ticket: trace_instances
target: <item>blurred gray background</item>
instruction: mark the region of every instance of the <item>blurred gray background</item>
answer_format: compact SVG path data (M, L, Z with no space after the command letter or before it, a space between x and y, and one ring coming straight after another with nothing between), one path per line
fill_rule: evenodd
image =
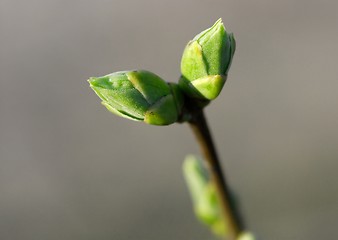
M181 163L187 153L200 153L186 124L157 127L125 120L112 115L101 106L98 97L89 89L86 79L116 71L139 68L151 70L169 81L177 81L181 54L187 41L222 17L227 28L234 33L237 40L237 49L229 77L221 96L206 109L209 119L229 181L240 199L241 207L249 228L264 240L300 240L337 239L338 217L338 29L338 0L285 0L281 1L261 0L205 0L169 1L147 0L141 1L109 0L87 1L44 0L16 1L0 0L0 7L0 200L0 240L70 240L191 239L200 240L213 239L206 228L202 227L193 216L190 200L181 171Z

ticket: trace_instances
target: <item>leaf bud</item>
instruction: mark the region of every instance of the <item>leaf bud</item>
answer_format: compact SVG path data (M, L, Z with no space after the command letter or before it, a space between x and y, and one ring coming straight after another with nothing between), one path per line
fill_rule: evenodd
M211 28L207 29L199 34L192 40L187 45L183 53L181 64L181 71L182 75L180 79L179 84L183 91L189 96L195 98L206 100L213 100L219 95L227 78L227 74L231 64L235 50L235 40L233 34L226 31L221 19L219 19Z
M184 161L183 166L183 171L187 184L188 188L190 192L193 203L194 209L195 214L199 220L209 227L211 231L215 234L219 236L225 236L227 232L225 225L224 220L221 215L221 208L218 197L217 197L215 185L210 181L210 177L207 170L200 159L193 155L188 155Z
M134 71L125 71L117 72L101 77L94 77L89 79L90 86L101 99L104 106L113 113L122 117L137 121L143 121L152 125L169 125L179 120L183 103L183 97L181 92L177 85L172 83L166 83L163 79L151 72L143 70L136 70Z

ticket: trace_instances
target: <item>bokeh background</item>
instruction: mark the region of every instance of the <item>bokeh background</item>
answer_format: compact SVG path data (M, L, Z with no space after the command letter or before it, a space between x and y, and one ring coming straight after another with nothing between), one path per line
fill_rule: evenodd
M285 0L281 1L261 0L172 0L168 1L148 0L137 1L119 0L76 1L56 0L37 0L23 1L1 0L0 5L0 211L0 240L72 240L191 239L200 240L213 239L206 228L202 227L193 216L190 200L181 171L182 161L187 153L200 153L186 124L156 127L115 117L102 107L98 98L89 88L86 79L116 71L139 68L151 70L169 81L177 81L181 54L187 41L221 17L229 30L235 33L237 49L229 77L221 96L206 109L228 179L238 196L248 227L262 239L277 240L304 240L337 239L338 211L338 0Z

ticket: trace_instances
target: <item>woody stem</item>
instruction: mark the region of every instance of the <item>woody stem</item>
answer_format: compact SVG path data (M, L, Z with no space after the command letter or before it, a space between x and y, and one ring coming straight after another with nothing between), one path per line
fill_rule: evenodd
M239 213L234 205L231 200L231 193L228 185L222 170L220 162L212 138L203 110L200 110L193 113L189 124L191 128L194 133L197 140L203 153L204 157L210 176L211 181L213 182L216 188L217 195L220 201L221 208L222 212L222 216L224 217L226 228L228 231L228 239L233 240L237 239L240 233L243 232L244 228L242 221L240 220Z

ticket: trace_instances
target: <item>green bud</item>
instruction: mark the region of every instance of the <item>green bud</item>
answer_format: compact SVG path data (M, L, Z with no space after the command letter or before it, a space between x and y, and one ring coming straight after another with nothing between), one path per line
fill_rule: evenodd
M183 97L177 84L167 83L157 75L148 71L142 70L136 71L127 71L117 72L101 77L94 77L89 79L90 86L102 100L102 104L111 112L122 117L137 121L143 121L149 124L156 125L168 125L177 121L180 115L183 104Z
M221 19L219 19L212 27L200 33L191 41L187 45L183 53L181 64L181 71L182 75L179 82L180 87L191 97L201 99L212 100L216 98L221 91L226 80L228 71L230 67L235 50L235 40L232 33L227 33Z
M224 236L227 232L224 221L221 215L221 209L219 201L216 193L216 189L213 183L209 179L207 171L200 160L192 155L186 156L183 166L183 170L186 181L192 198L194 209L195 214L199 220L208 226L213 233L219 236Z

